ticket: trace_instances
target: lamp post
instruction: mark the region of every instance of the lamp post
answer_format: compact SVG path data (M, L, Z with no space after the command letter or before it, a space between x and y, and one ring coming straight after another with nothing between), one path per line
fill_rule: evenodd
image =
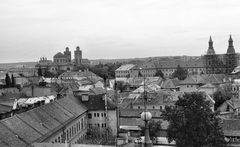
M147 97L145 89L145 75L144 77L144 91L143 100L144 108L144 112L141 113L141 118L145 123L144 133L145 137L144 142L144 147L152 147L152 141L150 140L149 131L149 123L148 123L151 119L152 118L152 114L147 110L147 105L146 107L147 101Z

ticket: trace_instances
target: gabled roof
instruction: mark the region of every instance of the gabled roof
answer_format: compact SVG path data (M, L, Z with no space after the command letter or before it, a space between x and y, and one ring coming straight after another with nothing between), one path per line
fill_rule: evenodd
M180 85L193 84L197 85L200 84L204 84L205 82L205 80L199 75L193 75L189 76L184 80L180 82Z
M212 83L208 83L204 85L199 88L215 88L217 87L211 84Z
M180 82L180 80L176 79L166 79L168 80L164 80L161 88L166 89L173 89L178 87Z
M237 99L233 98L231 99L226 101L226 102L232 109L236 109L240 108L240 99Z

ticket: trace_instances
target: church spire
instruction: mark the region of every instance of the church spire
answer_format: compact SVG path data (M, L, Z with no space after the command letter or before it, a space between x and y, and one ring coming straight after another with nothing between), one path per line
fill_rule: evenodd
M215 52L213 46L213 42L211 37L210 35L209 43L208 41L209 45L208 49L207 54L215 54Z
M227 51L227 53L231 53L229 54L234 53L235 53L235 50L233 46L233 40L231 36L231 35L230 33L230 37L228 41L229 43Z

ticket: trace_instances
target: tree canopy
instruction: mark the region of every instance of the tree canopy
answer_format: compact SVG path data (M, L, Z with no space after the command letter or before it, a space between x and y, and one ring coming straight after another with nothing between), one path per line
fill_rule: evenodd
M169 107L164 110L162 115L164 119L168 121L169 125L167 131L167 135L169 142L175 140L178 147L184 147L188 146L195 147L222 147L226 145L223 133L218 123L219 119L215 116L218 115L210 110L210 103L206 99L204 94L199 92L193 92L191 93L186 93L181 97L179 99L175 104L175 106Z
M38 76L43 76L42 70L40 65L39 67L38 70Z
M11 87L15 87L16 83L15 79L12 73L11 78Z
M157 137L159 137L159 132L161 129L161 123L162 123L159 119L159 121L158 121L153 120L149 121L149 135L151 139L152 140L153 140ZM145 126L139 126L141 129L141 135L144 135L144 133L145 129L144 131Z
M164 76L164 75L162 71L160 70L157 71L155 76L161 77L163 80Z
M7 72L5 78L6 87L10 87L11 85L11 80Z
M226 84L226 85L221 86L217 88L217 90L213 93L213 97L215 101L215 105L214 106L216 110L221 104L227 100L231 99L233 95L233 93L231 91L231 86L230 84Z
M185 71L181 66L178 65L177 69L176 69L172 75L173 78L178 78L179 80L183 80L187 77L188 73L186 69Z

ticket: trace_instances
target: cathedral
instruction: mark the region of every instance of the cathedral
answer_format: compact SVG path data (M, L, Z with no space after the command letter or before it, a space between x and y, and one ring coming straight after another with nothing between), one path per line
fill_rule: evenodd
M74 59L72 59L71 52L67 46L65 50L63 53L61 52L56 53L53 57L53 61L49 60L48 60L44 57L40 59L40 60L35 66L37 69L41 67L41 68L43 71L44 74L46 70L55 74L56 74L60 71L70 71L74 69L74 67L84 65L89 65L90 63L90 61L88 59L84 58L82 58L82 51L79 46L77 46L75 51L74 52Z
M207 54L203 56L204 65L206 69L206 74L231 74L231 73L238 64L238 55L235 51L233 44L233 40L230 34L230 37L228 41L228 45L227 52L224 54L216 54L213 46L213 42L211 37L210 35L209 46L207 52Z

